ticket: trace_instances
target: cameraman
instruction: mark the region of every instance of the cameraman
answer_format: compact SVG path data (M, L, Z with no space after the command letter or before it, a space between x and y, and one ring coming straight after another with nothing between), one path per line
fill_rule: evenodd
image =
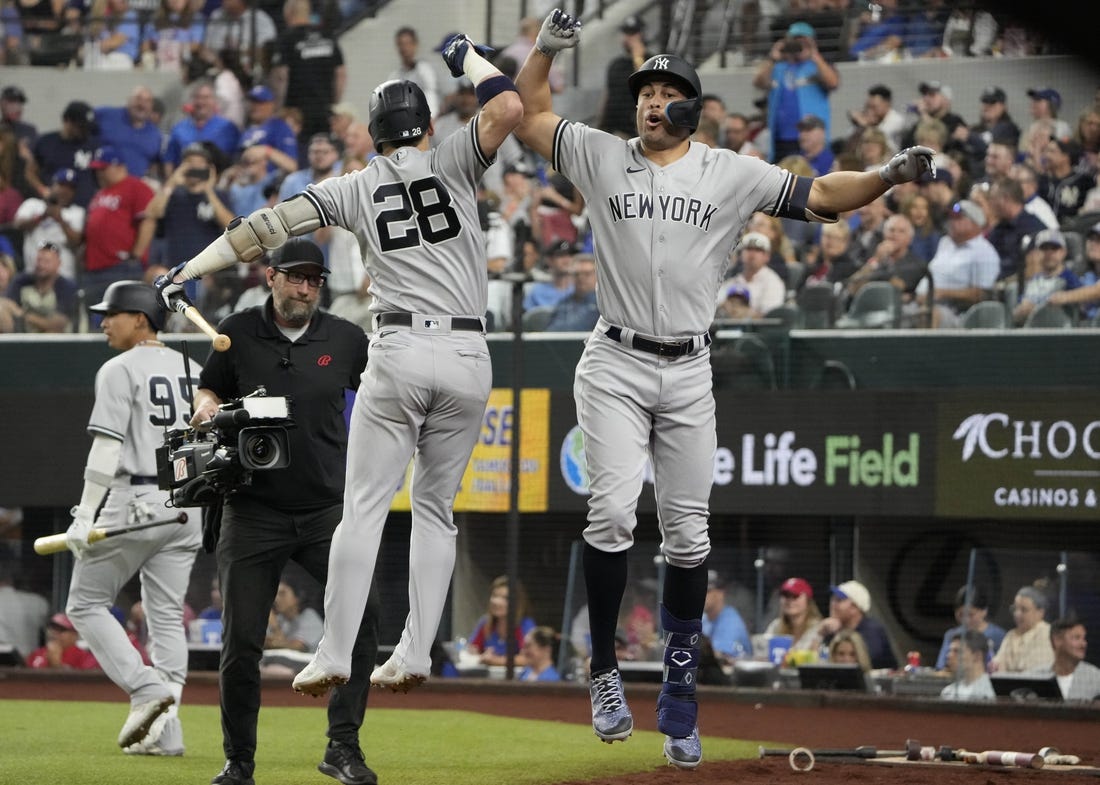
M803 21L797 21L790 25L785 36L774 43L768 56L758 66L753 78L753 86L768 91L767 105L770 148L768 160L774 163L789 155L797 155L799 151L798 123L805 115L815 115L824 121L827 141L831 139L829 93L839 86L839 75L818 50L814 27Z
M228 352L212 352L201 375L192 425L206 428L222 402L250 394L262 385L270 396L289 396L294 426L289 429L290 468L253 471L252 482L226 495L216 556L224 607L220 686L225 767L212 780L213 785L252 785L260 693L260 664L269 615L284 567L291 558L323 585L326 581L331 537L342 516L347 430L344 417L345 388L357 388L367 360L368 339L361 328L318 309L320 292L328 274L320 247L307 240L288 241L264 273L272 294L264 304L228 316L218 328L233 340ZM329 743L318 769L348 785L373 785L377 777L365 764L358 737L366 706L368 679L376 657L380 606L373 586L354 649L350 683L334 691L329 703Z

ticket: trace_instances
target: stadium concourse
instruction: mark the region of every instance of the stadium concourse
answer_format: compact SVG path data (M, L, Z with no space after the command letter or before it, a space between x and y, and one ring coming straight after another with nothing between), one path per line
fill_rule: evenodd
M707 761L690 773L672 770L655 754L653 771L556 785L656 785L682 779L696 785L754 785L787 781L791 778L816 785L941 785L985 785L989 783L1057 783L1061 785L1096 785L1100 778L1100 737L1096 732L1100 709L1051 706L955 704L917 698L857 697L815 692L785 693L765 690L701 687L700 728L704 736L757 740L783 748L846 749L872 745L880 750L903 749L910 738L924 745L974 751L1002 750L1034 753L1046 746L1082 758L1077 771L1011 768L957 764L866 762L818 758L811 772L796 773L783 756L737 761ZM378 689L371 696L371 709L460 710L578 724L578 733L589 738L588 692L578 685L534 685L472 679L435 680L422 689L399 695ZM0 693L6 699L115 700L117 689L101 673L55 674L3 668L0 672ZM191 672L186 695L188 704L218 704L218 689L216 673ZM265 681L263 706L303 706L303 697L293 694L287 680ZM655 697L658 684L627 684L627 693L642 702ZM637 712L636 729L655 731L656 714Z

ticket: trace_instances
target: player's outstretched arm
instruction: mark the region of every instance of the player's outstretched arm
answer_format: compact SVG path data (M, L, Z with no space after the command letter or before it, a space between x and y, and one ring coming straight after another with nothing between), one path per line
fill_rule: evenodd
M522 105L514 83L483 56L493 52L489 47L477 45L466 34L456 34L444 44L441 56L454 77L466 76L475 85L475 93L482 108L477 122L478 144L487 157L491 159L505 139L516 128L522 117Z
M553 113L549 74L553 58L561 50L575 46L579 40L581 21L555 8L545 19L536 41L516 78L516 85L523 103L523 119L516 131L517 138L547 159L551 159L554 134L561 118Z
M876 171L860 172L843 171L830 173L814 179L807 201L807 208L816 216L834 216L839 213L856 209L883 195L894 185L914 180L926 173L935 175L934 151L926 147L917 146L903 149Z
M278 249L291 237L313 232L324 225L320 211L313 200L302 193L278 204L274 208L262 207L246 217L238 217L231 221L222 235L191 259L178 265L154 281L158 302L169 311L174 310L177 298L183 298L183 283L234 265L240 262L249 263L261 257L264 253Z

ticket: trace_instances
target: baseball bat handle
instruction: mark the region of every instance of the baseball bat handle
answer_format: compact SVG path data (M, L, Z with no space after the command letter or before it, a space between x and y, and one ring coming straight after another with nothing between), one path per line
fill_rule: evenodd
M230 338L224 334L220 334L203 316L199 310L193 305L187 305L181 309L184 316L194 324L205 334L212 340L214 348L218 351L224 351L228 349L230 345Z
M37 538L34 542L34 551L40 555L50 555L67 550L67 541L65 532ZM108 535L108 530L101 528L93 528L88 534L88 543L91 544L105 539Z

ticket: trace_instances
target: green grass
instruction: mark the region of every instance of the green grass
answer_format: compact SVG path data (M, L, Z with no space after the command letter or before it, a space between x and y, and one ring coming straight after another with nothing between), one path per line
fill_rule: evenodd
M600 744L587 725L505 718L460 711L369 709L362 735L368 763L385 783L413 783L421 785L483 785L487 782L541 785L647 771L666 764L661 753L662 735L639 731L625 744ZM202 785L223 766L218 707L184 705L181 711L187 751L183 758L159 758L124 755L114 743L125 714L125 703L38 701L0 701L0 783L63 783L73 785ZM256 777L258 785L324 785L335 781L315 771L325 745L326 712L321 708L274 708L265 708L260 712ZM705 760L756 757L757 743L704 737Z

